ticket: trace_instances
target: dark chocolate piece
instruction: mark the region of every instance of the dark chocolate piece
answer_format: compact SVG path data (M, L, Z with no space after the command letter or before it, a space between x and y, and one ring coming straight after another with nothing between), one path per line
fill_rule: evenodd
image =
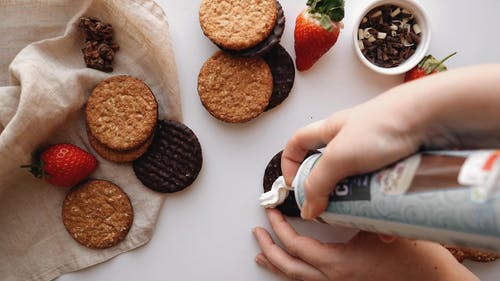
M133 162L133 168L137 177L144 185L153 190L165 193L171 193L179 191L191 185L198 175L201 169L203 160L201 146L196 136L193 131L183 124L172 120L159 120L158 125L153 142L146 153Z
M83 56L87 67L107 72L112 72L113 70L112 63L116 53L119 49L119 45L113 41L113 28L111 24L105 23L94 17L81 17L78 27L83 30L86 36L85 41L85 46L82 50Z

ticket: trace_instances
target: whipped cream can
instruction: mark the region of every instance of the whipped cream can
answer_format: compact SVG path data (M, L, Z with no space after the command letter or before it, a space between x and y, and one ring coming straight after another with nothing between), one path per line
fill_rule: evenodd
M429 240L445 244L500 252L500 246L500 161L500 151L492 150L476 150L474 151L440 151L415 154L384 169L368 174L348 178L340 182L331 193L326 211L320 215L319 220L332 225L338 225L357 228L362 230L409 238ZM302 163L292 184L297 204L300 209L305 200L304 183L308 175L321 158L321 154L313 154Z

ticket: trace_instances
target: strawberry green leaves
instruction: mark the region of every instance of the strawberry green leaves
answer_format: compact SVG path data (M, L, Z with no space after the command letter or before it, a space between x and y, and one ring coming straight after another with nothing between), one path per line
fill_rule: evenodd
M307 5L309 8L309 14L318 14L322 17L326 16L332 21L337 22L341 21L344 17L345 12L344 11L344 0L308 0ZM319 21L325 22L324 19Z

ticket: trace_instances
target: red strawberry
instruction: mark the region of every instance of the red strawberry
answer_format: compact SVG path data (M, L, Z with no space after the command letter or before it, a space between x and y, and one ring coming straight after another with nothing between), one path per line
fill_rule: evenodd
M296 19L294 34L294 44L296 56L296 65L298 70L303 71L307 70L336 43L338 37L342 26L340 22L344 16L344 0L308 0L306 9L300 13Z
M425 56L419 63L419 64L407 72L404 79L404 82L408 82L434 73L445 71L447 70L446 66L443 63L451 57L457 53L455 52L442 59L444 60L439 61L431 55Z
M54 145L51 146L41 152L36 154L34 163L30 165L25 165L21 167L30 168L30 172L38 178L43 178L48 182L54 185L59 186L68 187L73 186L85 179L93 172L97 164L96 158L91 154L72 144L63 143Z

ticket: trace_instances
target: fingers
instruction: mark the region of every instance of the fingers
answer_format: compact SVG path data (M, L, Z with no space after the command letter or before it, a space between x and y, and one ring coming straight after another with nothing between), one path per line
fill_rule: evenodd
M327 279L321 272L310 265L299 259L291 256L278 246L275 244L270 235L265 229L258 227L254 229L254 235L263 253L257 255L256 260L257 264L279 274L287 276L289 278L296 280L326 281Z
M282 272L268 260L264 253L260 253L256 255L255 261L259 266L263 267L272 272L278 275L280 275L286 277L286 275Z
M297 257L314 266L318 267L325 262L327 256L331 255L333 249L317 240L299 235L292 226L288 223L280 212L274 209L268 209L266 211L269 221L274 232L283 245L292 256Z
M298 130L291 138L287 144L283 152L281 165L284 178L287 184L290 185L292 180L305 156L308 151L320 148L328 144L341 128L345 118L345 112L340 112L333 115L329 118L318 121Z
M359 164L356 155L360 154L354 150L359 149L345 143L334 138L327 146L324 151L322 156L314 167L306 180L304 185L305 193L305 201L301 209L301 216L305 219L313 219L320 215L326 208L329 200L329 196L339 181L358 172L359 168Z

